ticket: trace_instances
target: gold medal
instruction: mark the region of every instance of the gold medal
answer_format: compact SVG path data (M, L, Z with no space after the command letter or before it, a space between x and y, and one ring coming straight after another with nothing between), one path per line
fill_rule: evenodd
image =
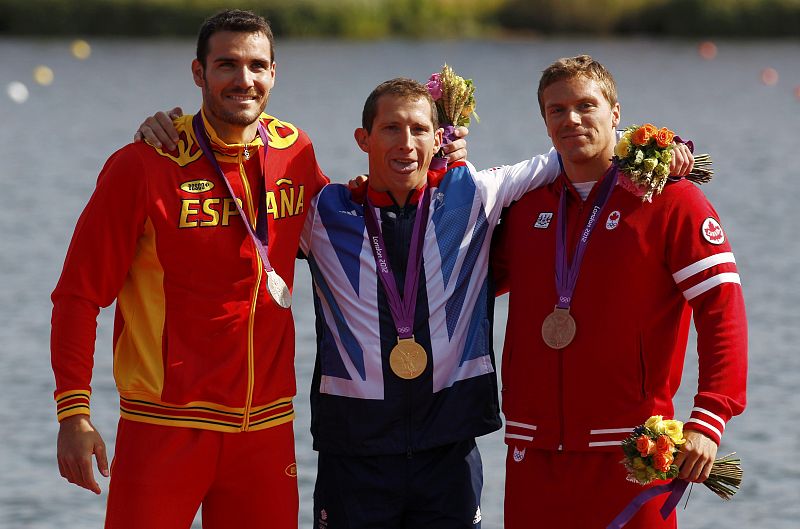
M390 366L393 372L399 377L408 380L416 378L422 374L427 364L427 355L425 350L412 337L405 339L399 338L396 346L392 349L389 359Z
M272 298L276 304L283 308L290 308L292 301L292 296L285 282L274 269L267 272L267 288Z
M576 333L576 324L573 318L570 314L568 308L562 308L556 307L553 312L546 317L542 325L542 337L545 343L550 347L554 349L561 349L569 345L574 338Z

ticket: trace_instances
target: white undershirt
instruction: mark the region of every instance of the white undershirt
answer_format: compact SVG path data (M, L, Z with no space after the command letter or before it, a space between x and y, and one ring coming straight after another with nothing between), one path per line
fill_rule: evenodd
M596 181L591 181L589 182L573 183L574 188L578 193L582 200L585 201L592 189Z

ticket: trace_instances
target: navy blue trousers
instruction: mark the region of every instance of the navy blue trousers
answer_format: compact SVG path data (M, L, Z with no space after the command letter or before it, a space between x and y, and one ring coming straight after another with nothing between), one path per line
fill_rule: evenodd
M483 483L481 458L473 438L465 441L411 454L372 456L344 456L320 453L318 459L318 472L314 495L314 529L480 529L480 496Z

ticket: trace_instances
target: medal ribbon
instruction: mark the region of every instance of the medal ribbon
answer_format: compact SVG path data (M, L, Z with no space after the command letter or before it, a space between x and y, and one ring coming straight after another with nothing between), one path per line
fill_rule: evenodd
M626 525L634 516L644 504L665 493L669 493L668 497L659 511L665 521L673 511L677 505L689 484L689 482L679 479L675 479L667 484L658 485L647 489L637 495L607 527L607 529L620 529Z
M402 300L399 293L396 279L392 270L379 222L379 215L367 196L365 212L365 222L379 278L384 287L392 316L399 338L404 339L412 337L419 280L422 259L423 235L427 225L430 200L430 191L427 187L417 208L408 256Z
M603 209L609 200L618 178L618 169L616 164L612 164L605 174L594 202L588 219L581 233L571 264L568 265L566 252L567 236L566 208L567 190L566 183L561 195L558 212L556 246L556 283L558 298L557 307L563 309L569 309L582 262L588 243L591 234Z
M264 179L264 188L259 197L259 205L257 215L257 234L253 229L235 194L229 181L222 170L212 151L207 139L207 135L201 114L199 111L193 118L193 129L200 148L205 156L225 183L241 218L260 255L264 268L267 273L274 271L267 256L268 236L266 210L266 160L268 145L268 137L262 124L258 122L258 133L264 145L261 151L261 168Z

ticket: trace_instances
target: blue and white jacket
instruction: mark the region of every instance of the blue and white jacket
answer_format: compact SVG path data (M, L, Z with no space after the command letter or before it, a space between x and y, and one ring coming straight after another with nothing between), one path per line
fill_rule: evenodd
M488 262L492 235L504 208L530 190L553 181L560 171L556 153L551 150L550 155L538 156L515 165L498 167L479 172L464 164L451 168L439 179L429 175L431 194L429 217L424 236L423 259L414 326L415 340L428 352L428 364L422 375L409 381L397 377L389 367L389 353L397 342L396 331L376 267L365 226L363 201L354 199L346 185L329 184L313 199L301 239L301 248L307 257L314 282L317 341L317 356L311 396L314 449L344 455L375 455L411 453L473 438L501 428L492 338L493 290L489 285ZM391 264L398 283L402 286L417 203L379 207L381 226Z

